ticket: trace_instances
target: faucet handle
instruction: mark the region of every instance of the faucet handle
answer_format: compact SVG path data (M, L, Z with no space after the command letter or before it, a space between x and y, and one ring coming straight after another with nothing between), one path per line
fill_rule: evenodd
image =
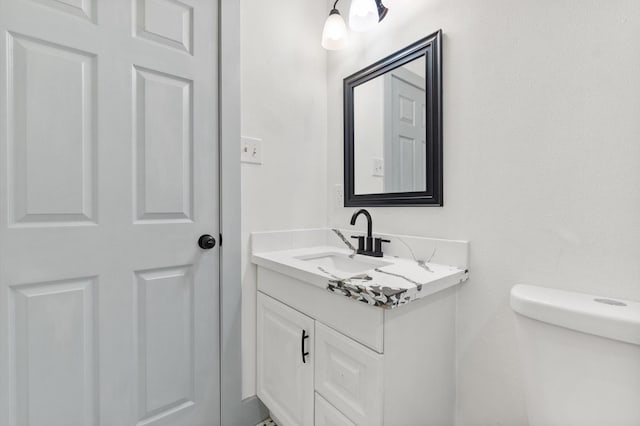
M392 241L380 238L375 238L374 241L375 241L375 245L374 256L377 257L383 257L382 247L382 243L389 243Z
M365 237L363 236L351 236L352 239L357 239L358 241L358 248L357 250L359 254L364 251L365 239Z

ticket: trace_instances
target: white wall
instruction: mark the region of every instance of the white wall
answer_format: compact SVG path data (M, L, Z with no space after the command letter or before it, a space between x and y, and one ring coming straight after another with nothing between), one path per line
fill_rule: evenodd
M326 198L326 140L327 124L326 53L320 46L320 37L327 12L323 1L305 0L281 0L274 2L259 0L242 0L241 18L242 104L242 135L264 139L263 166L243 164L242 174L243 303L242 307L243 349L243 393L245 397L255 394L255 267L249 263L249 236L251 232L282 229L324 227L327 221Z
M444 34L444 208L372 208L374 231L471 240L471 280L459 291L458 356L458 417L460 425L525 425L526 418L513 317L508 304L511 285L521 282L640 300L640 44L640 3L636 0L484 0L385 0L391 13L376 30L361 36L352 34L350 49L328 55L328 109L329 113L327 198L330 226L347 227L353 209L338 208L331 190L342 181L342 78L442 27ZM339 3L344 16L349 2Z
M362 35L352 33L350 49L325 55L318 45L323 23L331 4L309 0L284 0L276 3L242 0L242 134L265 139L264 166L243 165L243 212L244 270L243 291L244 393L249 396L254 390L255 273L248 260L248 236L251 231L325 226L328 212L330 226L347 227L352 210L336 206L333 185L342 183L342 78L442 27L444 34L444 106L445 206L441 208L372 208L374 231L471 240L471 279L459 292L458 353L458 416L460 425L525 425L525 411L512 314L507 303L510 286L523 282L640 300L640 95L640 3L636 0L384 0L391 10L386 20L372 32ZM349 0L341 0L338 8L347 16Z
M373 175L373 167L374 159L384 160L384 140L385 122L384 97L385 79L381 77L369 81L357 87L354 91L354 177L356 183L355 192L359 194L380 193L384 191L384 177Z

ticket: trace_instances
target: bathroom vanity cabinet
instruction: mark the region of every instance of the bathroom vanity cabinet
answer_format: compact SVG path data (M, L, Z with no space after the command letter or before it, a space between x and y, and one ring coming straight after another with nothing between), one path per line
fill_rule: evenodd
M339 297L331 292L284 274L258 266L257 333L257 393L280 426L339 425L349 426L446 425L453 424L455 393L454 361L455 347L455 287L451 287L394 309L368 305L349 298Z

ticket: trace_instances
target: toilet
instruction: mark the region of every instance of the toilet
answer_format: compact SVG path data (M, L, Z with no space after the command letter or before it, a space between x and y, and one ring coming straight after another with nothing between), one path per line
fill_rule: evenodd
M640 426L640 303L528 285L515 285L511 291L511 307L516 313L518 338L524 377L529 426Z

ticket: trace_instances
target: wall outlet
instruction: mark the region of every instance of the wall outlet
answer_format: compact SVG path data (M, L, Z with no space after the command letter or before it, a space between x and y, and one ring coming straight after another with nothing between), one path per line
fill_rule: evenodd
M338 184L334 185L334 197L336 204L337 207L340 208L344 207L344 194L343 185L341 184Z
M262 164L262 140L257 138L245 137L241 137L241 163Z
M383 159L379 158L373 158L372 161L372 176L381 177L385 176L384 175L384 163Z

